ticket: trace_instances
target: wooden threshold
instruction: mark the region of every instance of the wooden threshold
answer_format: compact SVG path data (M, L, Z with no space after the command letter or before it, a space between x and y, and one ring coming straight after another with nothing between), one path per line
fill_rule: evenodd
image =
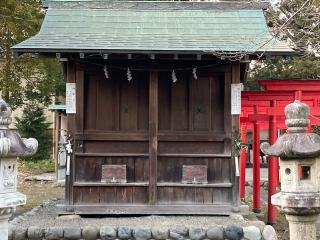
M133 186L131 187L139 186L144 187L149 185L149 183L147 182L142 182L124 183L113 183L95 182L74 182L73 186L76 187L86 187L103 186L107 187L122 186Z
M177 183L163 182L157 183L158 188L159 187L185 187L206 188L229 188L233 186L232 183L217 183L197 184ZM74 182L74 187L86 187L103 186L107 187L122 186L133 186L131 187L139 186L144 187L142 186L147 186L150 184L147 182L142 182L122 183L113 183L93 182Z
M75 154L76 156L91 157L147 157L150 155L147 153L86 153L76 152ZM158 156L161 157L180 157L199 158L230 158L231 156L231 154L198 154L178 153L159 153Z
M232 183L214 183L200 184L196 184L178 183L160 182L156 184L158 185L156 186L161 187L187 187L204 188L212 188L210 187L218 188L216 187L225 188L229 188L233 186Z
M59 205L60 209L68 210L70 212L81 215L148 215L152 214L167 215L209 215L224 216L228 216L232 213L233 205L222 204L206 205Z
M177 153L159 153L158 156L161 157L188 157L193 158L191 157L197 158L195 157L204 158L208 157L215 158L230 158L231 156L231 154L195 154Z
M91 157L147 157L150 155L147 153L82 153L76 152L75 154L76 156Z

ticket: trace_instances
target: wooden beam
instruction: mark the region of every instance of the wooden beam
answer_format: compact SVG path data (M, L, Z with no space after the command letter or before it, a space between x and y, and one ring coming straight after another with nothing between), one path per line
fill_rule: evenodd
M157 201L157 169L158 135L158 74L155 70L150 72L149 88L149 205L155 205Z

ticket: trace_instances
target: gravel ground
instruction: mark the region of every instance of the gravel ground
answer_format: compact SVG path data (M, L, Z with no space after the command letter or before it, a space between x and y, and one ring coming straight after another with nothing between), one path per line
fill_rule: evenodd
M68 227L76 226L81 227L88 225L93 225L99 227L104 225L113 226L125 226L133 228L137 226L153 227L154 226L170 228L168 227L179 225L183 225L187 227L196 226L207 228L214 225L231 225L233 224L241 226L245 226L249 225L249 222L245 221L240 215L234 215L229 217L207 216L152 216L130 217L102 217L98 218L92 217L80 217L75 215L58 217L57 213L60 211L56 205L62 203L62 200L49 200L49 201L26 213L14 219L9 223L12 225L19 225L19 227L24 227L37 226L42 228L53 227L65 227L67 223Z

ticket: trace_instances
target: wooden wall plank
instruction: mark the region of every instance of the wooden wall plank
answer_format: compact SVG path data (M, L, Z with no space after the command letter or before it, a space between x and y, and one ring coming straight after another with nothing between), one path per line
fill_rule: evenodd
M80 204L84 204L82 203L89 204L96 204L100 202L100 187L74 187L74 203L75 205Z
M193 129L197 131L210 131L211 119L211 89L210 85L211 85L210 77L206 76L204 77L200 77L196 80L193 80L191 85L193 97L192 95L192 106L191 110L193 114Z
M172 81L170 81L166 78L171 74L168 72L159 72L158 74L159 82L158 80L159 107L158 112L159 110L159 131L164 130L171 130L171 91Z
M150 71L149 90L149 205L155 205L157 200L157 165L158 143L158 138L157 140L158 134L158 73L154 71Z
M90 75L89 77L85 79L85 87L84 85L85 93L84 108L86 112L85 113L85 123L84 125L86 130L95 130L96 128L97 108L97 86L98 76L96 75Z
M148 131L149 125L149 120L148 122L149 116L149 75L145 72L138 72L140 73L136 75L139 77L138 85L139 83L138 90L138 130L144 132Z
M104 130L115 131L115 116L116 112L115 109L116 105L115 92L114 94L115 88L115 82L114 75L110 75L109 79L106 79L104 75L103 74L99 74L97 78L97 91L96 114L97 112L96 121L96 129L94 130Z
M120 131L127 131L132 132L137 131L138 127L138 84L136 79L134 79L129 82L128 80L124 79L119 79L120 82L121 80L120 97Z
M189 122L188 124L189 118L189 86L188 84L189 82L186 77L182 74L180 74L177 82L171 84L171 124L172 130L182 131L183 130L188 130L189 128ZM171 81L168 79L166 79L166 81Z
M211 77L211 104L212 108L211 117L211 128L213 132L217 133L221 132L225 132L224 126L225 118L224 112L225 100L224 96L225 92L224 90L225 86L225 75L223 74L218 74Z

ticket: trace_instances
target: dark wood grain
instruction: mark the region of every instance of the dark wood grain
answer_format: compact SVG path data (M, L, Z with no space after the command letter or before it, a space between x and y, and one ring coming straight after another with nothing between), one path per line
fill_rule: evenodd
M149 96L149 205L155 205L157 200L157 165L158 143L158 138L157 140L158 132L158 76L157 72L152 71L150 73Z
M194 79L190 70L176 70L178 81L173 84L171 75L173 71L131 71L133 79L129 82L122 62L109 60L119 68L109 70L109 78L106 78L101 67L88 64L83 64L77 69L71 61L68 67L68 82L77 82L77 112L76 117L69 113L68 120L69 129L75 141L75 145L82 144L82 149L75 148L72 164L72 179L67 178L66 191L66 204L82 211L94 213L99 208L100 214L228 214L237 203L237 181L235 174L231 140L235 133L237 118L231 117L230 96L230 82L237 82L240 77L237 64L224 64L213 69L197 70L198 78ZM207 183L199 184L182 184L182 169L183 165L204 165L207 169ZM107 183L101 182L102 165L126 165L126 183ZM132 61L127 63L133 69L137 61ZM179 61L180 67L190 64ZM160 68L168 64L162 61ZM145 67L150 66L146 61Z
M75 159L74 155L71 155L70 164L70 175L66 175L65 195L66 203L70 205L74 204L73 197L73 191L74 171L74 163ZM74 63L70 62L68 62L66 66L66 81L69 83L76 83L76 68ZM76 129L76 114L68 114L67 117L67 125L68 133L73 139Z

